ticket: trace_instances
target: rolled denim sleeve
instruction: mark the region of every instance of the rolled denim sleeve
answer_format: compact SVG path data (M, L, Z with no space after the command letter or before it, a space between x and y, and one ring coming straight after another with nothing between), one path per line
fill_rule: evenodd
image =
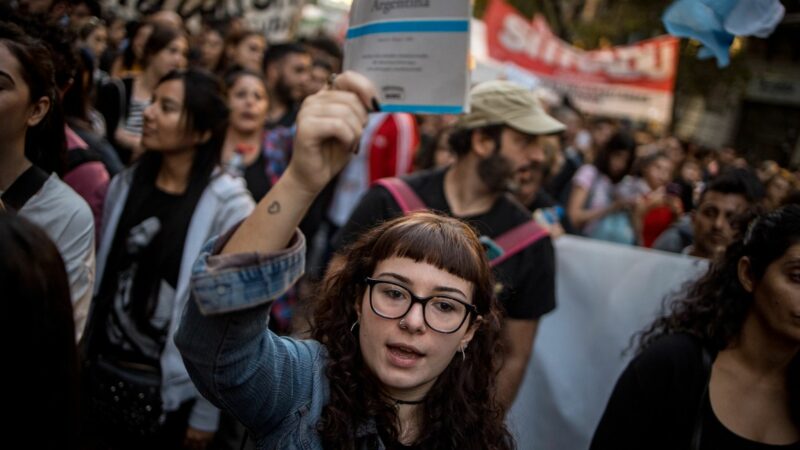
M258 438L269 433L291 413L310 401L319 383L322 347L318 342L279 337L267 329L268 314L272 300L286 291L303 273L305 246L303 234L297 231L286 250L268 254L251 253L231 255L215 255L231 233L211 241L205 247L193 270L192 299L188 303L175 339L189 374L200 392L216 406L231 413Z
M268 254L250 253L227 255L216 255L235 229L228 233L213 239L206 244L193 268L192 283L192 294L204 316L243 310L266 304L287 291L303 274L305 261L305 239L301 232L296 231L287 248L281 251Z

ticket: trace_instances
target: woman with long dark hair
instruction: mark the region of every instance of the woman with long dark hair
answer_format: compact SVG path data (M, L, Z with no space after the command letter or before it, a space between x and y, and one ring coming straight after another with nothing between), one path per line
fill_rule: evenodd
M572 181L573 186L567 205L567 214L572 226L584 235L600 239L630 244L634 243L635 237L628 213L633 204L633 200L617 197L616 187L630 171L634 161L635 141L628 133L618 132L600 150L593 164L584 164L577 172Z
M744 236L728 248L725 254L672 305L669 314L657 320L640 338L639 354L629 365L619 379L592 442L592 450L637 448L660 449L800 449L800 205L785 207L754 220Z
M249 429L261 448L355 449L396 448L451 449L509 449L514 447L495 394L495 376L498 369L500 314L488 260L474 230L459 220L424 212L392 220L365 234L343 252L344 262L328 272L319 290L311 340L297 340L278 336L268 330L266 321L272 299L286 291L303 272L305 238L295 229L317 194L345 166L367 120L367 109L377 95L373 86L362 76L348 72L336 78L333 90L325 90L306 99L299 114L293 159L283 176L261 201L253 214L235 231L209 243L194 269L193 294L176 340L194 381L207 397L239 418Z
M150 103L155 87L164 76L172 70L184 68L187 64L188 40L182 30L157 23L146 26L153 27L144 46L142 56L142 71L132 76L119 79L113 79L103 85L98 92L97 107L104 117L106 124L106 137L118 151L123 162L132 162L139 158L144 150L141 141L143 112Z
M67 268L74 310L76 339L80 338L91 300L95 266L94 241L94 229L92 213L85 201L58 177L64 173L64 155L66 148L63 117L56 89L53 61L47 48L41 41L32 38L16 25L0 21L0 147L0 193L7 208L41 227L57 245Z
M228 105L231 111L228 129L222 151L222 163L230 172L242 177L245 181L248 189L256 202L260 201L283 174L291 158L294 133L292 129L282 127L266 130L265 126L269 102L268 91L264 77L258 73L245 69L239 69L228 74L225 79L228 96ZM298 298L298 288L294 287L284 296L274 302L271 314L270 326L272 330L284 334L292 333L292 321ZM303 232L310 236L314 234L322 219L323 206L327 204L326 195L321 195L307 214L300 227Z
M261 199L280 175L280 173L270 175L268 156L266 152L265 126L269 101L265 79L259 73L243 69L230 73L225 79L228 102L231 114L222 153L223 164L227 166L235 173L244 178L252 195L257 202Z
M211 74L196 70L171 72L155 86L152 103L144 112L142 144L147 150L136 165L122 172L112 180L106 199L98 256L98 277L93 308L86 335L87 389L86 398L91 411L88 434L103 446L114 448L174 448L184 440L193 445L206 445L217 428L218 411L201 398L191 383L172 340L188 296L191 267L205 241L246 217L253 208L252 200L241 182L218 169L220 151L226 128L228 112L220 83Z
M86 68L84 59L74 46L73 37L57 26L43 26L37 23L35 28L29 24L29 33L40 36L48 47L53 58L57 91L61 102L66 123L64 130L67 146L66 169L62 179L88 203L92 210L95 220L95 230L99 232L99 222L102 216L102 208L104 197L110 178L105 162L114 158L121 165L113 148L106 142L105 147L98 145L102 139L93 130L88 90L91 86L91 69ZM108 158L102 151L110 151Z
M105 122L103 117L93 106L92 98L94 97L94 80L91 59L85 51L79 51L75 79L63 97L65 119L68 125L80 139L84 141L91 155L83 155L85 158L76 158L68 153L68 166L80 165L82 160L100 160L110 176L114 176L125 168L116 151L105 137Z
M152 23L145 21L131 21L123 24L125 31L122 39L118 41L116 51L110 54L107 52L101 67L113 77L122 78L134 76L142 71L142 57L145 45L153 29ZM109 26L112 26L113 18L109 22ZM119 47L124 45L124 48Z
M17 442L31 442L31 446L46 450L77 449L78 412L78 359L74 338L75 328L68 280L64 264L57 248L44 231L24 218L0 211L0 285L2 289L2 303L4 318L4 358L20 370L9 370L5 375L9 387L3 403L13 412L3 421L8 430L12 430ZM42 420L49 424L47 433L41 433Z

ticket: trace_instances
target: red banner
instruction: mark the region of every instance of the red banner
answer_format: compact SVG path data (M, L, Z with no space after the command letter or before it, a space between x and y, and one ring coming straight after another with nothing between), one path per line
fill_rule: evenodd
M678 39L670 36L659 37L628 46L621 46L592 51L584 51L573 46L554 35L543 17L537 15L531 23L503 0L492 0L484 17L486 25L488 52L492 59L513 64L540 77L545 84L570 96L578 107L588 113L668 123L670 121L678 52Z

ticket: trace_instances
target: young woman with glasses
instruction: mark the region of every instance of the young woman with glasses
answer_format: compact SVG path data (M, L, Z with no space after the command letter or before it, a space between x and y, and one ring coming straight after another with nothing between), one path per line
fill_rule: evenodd
M311 341L279 337L267 330L266 320L272 299L286 291L303 272L305 238L295 229L320 189L346 164L367 119L367 105L372 105L375 89L365 78L351 72L337 77L333 90L324 90L306 100L299 114L293 159L283 176L238 228L209 243L194 267L193 298L185 313L176 341L192 378L205 396L240 419L249 429L260 448L358 449L397 448L454 449L510 449L514 446L494 394L498 357L499 312L493 293L492 275L483 249L473 229L458 220L429 213L419 213L389 221L363 235L343 252L345 262L329 271L319 289Z

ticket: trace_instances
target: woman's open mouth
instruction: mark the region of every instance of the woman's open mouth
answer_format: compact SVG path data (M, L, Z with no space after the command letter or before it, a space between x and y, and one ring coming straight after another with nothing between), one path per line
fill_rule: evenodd
M408 367L412 367L426 355L413 347L400 344L387 344L387 351L390 363L395 366L406 368Z

